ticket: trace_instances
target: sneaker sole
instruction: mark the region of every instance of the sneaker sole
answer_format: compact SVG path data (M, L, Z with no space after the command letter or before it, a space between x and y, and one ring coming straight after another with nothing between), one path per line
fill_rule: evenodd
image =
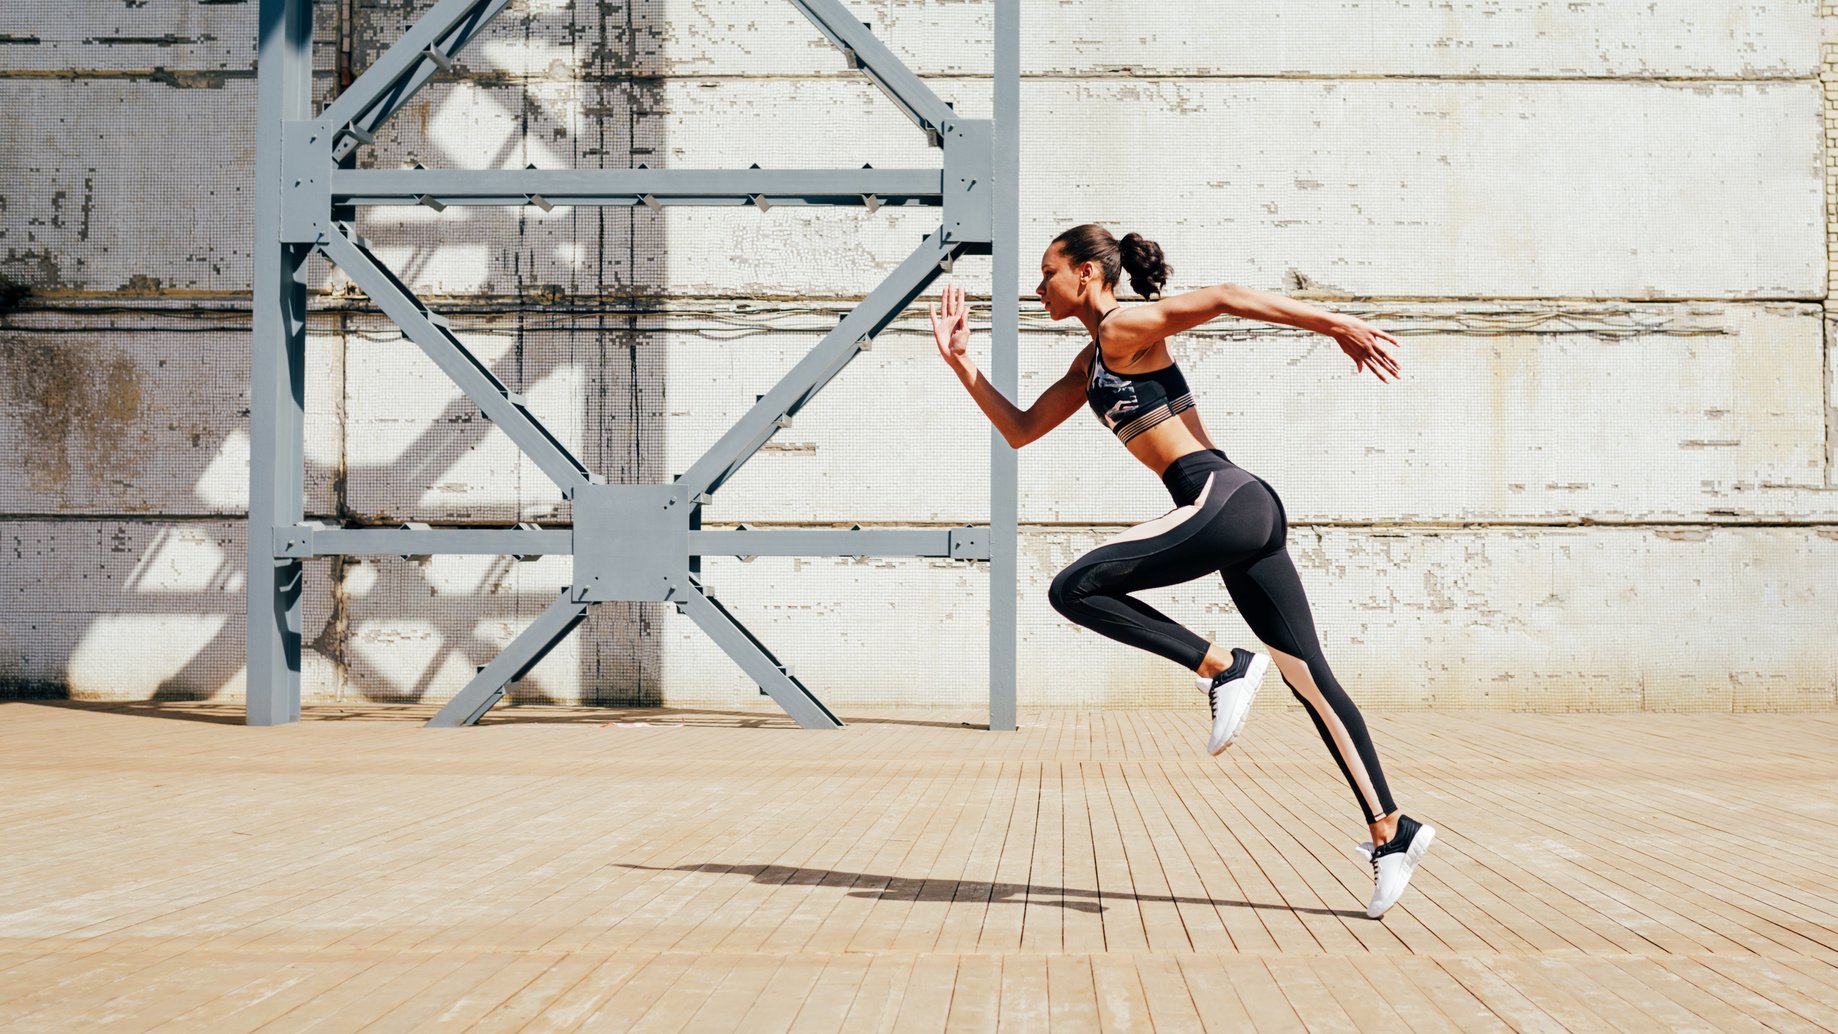
M1436 831L1433 826L1425 824L1419 830L1405 854L1406 865L1403 885L1399 888L1399 897L1377 913L1367 912L1368 918L1379 919L1401 899L1417 867L1435 840Z
M1269 657L1264 654L1256 654L1244 678L1245 689L1242 695L1242 703L1225 738L1216 749L1212 749L1210 735L1208 743L1208 751L1211 756L1218 756L1228 748L1242 730L1248 719L1248 713L1258 691L1271 663Z

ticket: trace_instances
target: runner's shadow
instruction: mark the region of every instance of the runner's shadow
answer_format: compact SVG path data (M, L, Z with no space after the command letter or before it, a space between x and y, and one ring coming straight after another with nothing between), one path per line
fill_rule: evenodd
M851 896L887 901L926 902L976 902L1028 904L1057 907L1098 915L1107 910L1102 902L1105 897L1143 902L1207 905L1217 907L1263 909L1304 914L1364 918L1363 909L1342 910L1186 896L1104 892L1066 887L937 878L919 879L778 865L733 865L714 863L665 867L615 863L627 869L664 872L671 871L750 876L756 883L772 886L826 886L844 890Z

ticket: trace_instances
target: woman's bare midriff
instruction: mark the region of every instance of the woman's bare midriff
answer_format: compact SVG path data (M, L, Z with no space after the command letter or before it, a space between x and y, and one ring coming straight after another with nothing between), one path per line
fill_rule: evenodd
M1191 453L1216 448L1202 426L1196 409L1190 409L1137 436L1125 446L1131 453L1159 476L1177 459Z

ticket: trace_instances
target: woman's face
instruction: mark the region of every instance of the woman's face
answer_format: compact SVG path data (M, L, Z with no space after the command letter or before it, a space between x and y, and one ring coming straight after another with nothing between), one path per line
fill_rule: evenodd
M1073 314L1092 283L1096 282L1095 269L1097 263L1085 262L1076 267L1068 261L1061 244L1057 242L1049 246L1041 261L1040 269L1042 277L1035 293L1040 299L1050 319L1057 321ZM1080 283L1081 270L1086 278L1084 286Z

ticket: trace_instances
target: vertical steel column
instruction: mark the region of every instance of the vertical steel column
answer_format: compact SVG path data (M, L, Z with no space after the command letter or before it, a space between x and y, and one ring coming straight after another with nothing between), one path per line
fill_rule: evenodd
M311 248L281 242L283 121L307 118L311 110L312 0L260 0L259 27L252 348L251 353L251 443L248 555L246 722L251 725L275 725L299 720L302 561L276 558L270 529L303 521L304 451L304 359L306 328L306 261Z
M992 308L991 312L992 384L1005 398L1018 399L1018 280L1019 79L1020 0L994 0L993 141ZM1016 728L1018 553L1018 454L995 430L991 430L991 476L989 729L1011 731Z

